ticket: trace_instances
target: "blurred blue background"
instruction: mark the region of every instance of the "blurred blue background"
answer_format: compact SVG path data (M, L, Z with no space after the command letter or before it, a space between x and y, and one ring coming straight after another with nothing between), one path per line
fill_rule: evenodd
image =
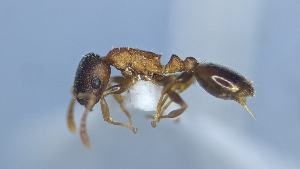
M229 0L184 1L176 0L172 1L104 0L71 1L15 0L0 0L0 57L1 87L0 104L1 109L0 128L1 137L0 144L0 169L49 169L54 168L67 169L120 168L124 169L143 168L163 168L168 169L181 168L264 169L268 168L279 169L293 169L300 168L300 89L300 73L298 69L300 49L300 0L253 0L249 1ZM145 112L134 112L134 122L140 131L135 135L125 129L109 125L103 121L98 107L90 114L88 127L93 147L90 151L83 147L78 134L74 135L68 132L65 121L67 105L71 97L70 90L78 63L84 54L91 51L104 55L114 47L124 46L138 48L155 52L163 55L162 60L165 64L174 52L182 57L193 56L200 61L213 62L226 65L245 75L254 82L257 91L255 97L249 100L249 105L258 118L255 122L237 103L216 99L208 94L196 84L181 95L190 107L183 115L179 124L166 120L161 122L157 128L151 128L150 121L143 119ZM113 100L108 99L113 117L122 118L120 111ZM82 107L76 106L76 120L79 124ZM119 72L113 71L114 76Z

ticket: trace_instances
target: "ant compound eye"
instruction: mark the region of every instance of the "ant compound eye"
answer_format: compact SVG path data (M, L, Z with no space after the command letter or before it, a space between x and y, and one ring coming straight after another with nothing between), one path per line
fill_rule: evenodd
M91 86L95 89L99 89L101 85L101 80L98 78L93 78L91 82Z

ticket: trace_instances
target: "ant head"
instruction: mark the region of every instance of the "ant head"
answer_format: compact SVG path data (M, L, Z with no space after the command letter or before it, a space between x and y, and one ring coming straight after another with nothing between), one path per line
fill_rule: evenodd
M93 105L97 103L100 99L101 98L103 93L106 88L110 78L111 69L108 63L98 55L93 53L87 53L81 60L77 69L77 70L74 83L74 96L75 94L77 100L81 105L85 105L86 108L90 99L94 98L96 100L93 100Z
M199 64L195 69L195 76L198 82L206 91L214 96L219 98L233 100L239 103L255 118L254 116L247 106L246 99L248 97L252 97L254 94L254 89L250 81L249 81L243 76L225 67L218 65L209 63L211 64Z

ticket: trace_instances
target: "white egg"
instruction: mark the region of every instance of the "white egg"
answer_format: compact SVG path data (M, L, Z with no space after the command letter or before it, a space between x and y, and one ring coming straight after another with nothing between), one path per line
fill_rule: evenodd
M149 81L138 80L132 87L131 85L130 89L126 92L125 91L123 95L125 98L125 103L127 107L131 107L137 109L139 109L145 111L155 111L156 109L157 104L161 94L162 86L160 86L156 85Z

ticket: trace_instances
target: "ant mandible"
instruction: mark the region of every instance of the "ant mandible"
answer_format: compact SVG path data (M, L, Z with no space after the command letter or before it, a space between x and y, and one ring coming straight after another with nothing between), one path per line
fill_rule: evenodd
M78 66L72 91L73 97L70 103L67 116L67 121L68 127L71 132L75 132L75 125L73 117L73 111L76 99L80 104L86 106L81 119L80 128L81 139L84 145L89 147L90 143L86 128L87 115L92 109L96 103L100 102L103 118L105 122L127 128L136 133L137 129L133 125L132 119L130 114L126 109L124 105L124 100L121 94L126 91L139 80L149 81L155 84L163 87L159 101L151 123L152 127L156 127L157 123L164 118L175 118L182 114L188 106L179 94L189 87L195 79L207 92L216 97L227 100L233 100L241 104L255 119L254 115L247 106L246 98L254 96L254 89L251 83L243 76L225 67L210 63L199 63L194 57L188 57L184 60L180 59L177 55L172 55L170 61L165 65L161 65L160 60L161 56L152 52L129 48L113 48L104 58L94 53L89 53L84 56ZM110 114L108 105L105 99L107 95L112 95L120 105L122 112L128 117L128 122L124 123L114 120ZM163 113L173 101L181 107L166 114ZM111 71L110 65L121 71L122 76L118 76L110 77Z

